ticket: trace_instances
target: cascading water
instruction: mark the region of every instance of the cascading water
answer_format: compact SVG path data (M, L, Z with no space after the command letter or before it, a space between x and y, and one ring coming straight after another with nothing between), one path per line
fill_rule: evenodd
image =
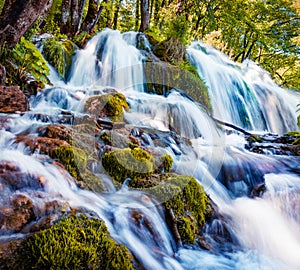
M83 86L87 87L96 86L108 86L115 87L119 89L123 89L132 87L134 90L141 91L143 90L139 82L143 82L143 71L142 64L144 57L135 46L136 42L135 43L137 33L131 32L121 35L119 32L106 29L96 36L89 42L84 50L78 51L75 57L72 74L69 83L70 86Z
M206 45L201 42L195 42L187 48L188 57L190 61L196 68L200 76L205 82L208 87L209 92L215 116L225 121L232 123L249 130L274 132L281 134L288 131L297 129L297 121L295 115L297 108L297 95L288 90L284 90L274 83L271 79L268 73L260 68L251 61L246 61L241 65L235 63L230 60L223 54L209 45Z
M28 157L26 148L22 143L16 144L16 135L28 130L34 135L40 127L47 124L28 115L21 116L12 116L8 119L6 131L2 130L0 138L1 161L8 161L18 165L25 178L34 175L47 179L41 187L38 178L33 182L28 181L16 191L2 185L5 197L1 198L0 203L5 205L6 199L14 193L27 194L37 206L53 200L68 202L70 206L79 207L92 211L104 220L113 238L126 245L146 269L300 269L300 262L298 252L300 248L300 217L297 211L299 202L299 178L294 172L299 161L298 157L265 156L244 151L244 138L234 134L226 136L196 103L174 90L166 97L142 93L144 80L142 66L144 59L143 54L135 47L136 33L119 34L119 32L106 29L91 40L84 49L77 52L73 65L69 83L53 81L54 87L44 90L31 103L34 113L41 112L56 116L63 110L72 110L76 115L82 106L82 98L108 87L115 87L125 95L130 106L130 111L124 114L128 124L152 130L165 141L166 149L159 145L155 148L168 152L174 159L174 170L179 173L192 175L204 186L206 191L226 218L228 233L235 239L234 243L216 243L214 253L192 246L184 246L177 249L174 238L169 230L161 209L144 192L130 190L125 184L118 192L112 187L107 193L99 194L78 188L70 175L62 172L59 167L38 153ZM281 124L279 114L285 120L290 110L277 100L283 96L293 104L295 100L289 98L290 94L281 94L279 88L272 83L251 77L256 72L263 73L250 63L244 65L242 69L214 51L196 42L188 50L190 59L206 82L212 94L216 117L253 130L265 130L282 132L288 128L294 128L294 122ZM222 220L217 220L212 224L208 225L205 232L207 239L217 242L213 236L216 232L225 234ZM248 197L253 189L265 181L267 190L263 196L255 199ZM277 112L271 112L263 106L273 98L278 102ZM143 223L137 224L132 221L132 211L139 211L143 217ZM144 145L154 147L153 137L144 135L143 140ZM14 237L7 232L0 230L1 238ZM263 91L270 94L261 98L258 92ZM188 143L180 143L178 138L187 139Z

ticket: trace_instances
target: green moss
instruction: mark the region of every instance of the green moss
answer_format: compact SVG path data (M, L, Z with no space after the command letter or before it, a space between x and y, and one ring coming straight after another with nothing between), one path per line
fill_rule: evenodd
M44 55L48 62L56 69L58 73L63 79L67 79L68 73L71 66L73 54L75 49L76 49L75 45L69 40L61 41L54 39L49 39L45 41L45 42L43 50Z
M105 144L110 145L111 145L111 137L110 133L105 131L106 132L102 132L100 135L100 138Z
M300 138L298 138L291 144L300 146Z
M179 217L181 218L177 221L178 223L178 231L181 237L181 239L183 239L185 243L191 244L195 243L196 237L198 233L198 228L196 220L191 216L189 217Z
M196 69L185 59L185 52L184 48L179 48L176 50L174 49L173 44L165 44L164 42L155 46L154 52L156 56L160 58L162 61L166 61L169 65L154 65L150 67L146 70L146 80L148 83L148 91L161 95L166 95L170 90L175 88L183 90L186 94L198 102L206 107L211 114L212 110L212 107L210 103L210 98L208 93L208 89L203 80L199 76ZM155 83L152 83L153 77L156 78ZM171 46L168 50L167 46ZM160 80L162 82L159 84Z
M53 158L57 158L65 167L68 172L74 177L76 182L78 186L82 188L91 190L100 193L104 191L103 186L101 180L93 173L87 169L87 165L88 157L85 151L81 149L77 148L73 146L59 146L54 152L52 156Z
M101 220L88 218L82 215L62 219L59 223L55 225L51 228L40 232L28 237L23 243L18 251L18 255L20 264L12 269L105 269L133 269L132 262L132 256L126 247L119 244L111 238L105 225Z
M254 134L250 136L247 138L247 139L248 142L253 143L257 143L255 142L259 143L263 142L263 138L262 138L259 136Z
M171 170L173 165L173 161L172 157L168 154L165 154L161 156L155 156L156 162L156 168L155 172L160 174L163 173L169 173Z
M300 132L298 131L291 131L293 132L288 132L284 134L285 136L300 137Z
M137 148L140 146L138 144L133 142L129 142L128 145L129 148L132 149Z
M87 166L87 158L86 153L82 150L78 148L70 146L59 146L54 152L54 157L59 159L64 165L66 169L73 177L78 178L79 178L80 174L80 173L85 171Z
M155 197L158 201L162 201L167 209L172 209L177 220L177 228L182 240L184 243L193 244L199 231L199 228L203 226L207 218L212 214L213 210L212 206L202 186L191 176L181 175L183 176L172 177L168 179L163 183L153 188L149 189L149 193Z
M105 169L108 173L111 176L117 181L122 183L126 178L131 178L132 180L149 176L154 172L155 161L153 157L147 152L141 149L137 148L132 149L126 148L127 149L118 150L110 152L104 154L102 158L102 164Z
M124 115L123 110L129 110L129 106L124 95L120 93L114 93L112 94L107 94L100 96L94 96L88 99L85 104L85 111L97 117L102 116L102 115L110 117L112 121L119 122L125 121L124 120Z

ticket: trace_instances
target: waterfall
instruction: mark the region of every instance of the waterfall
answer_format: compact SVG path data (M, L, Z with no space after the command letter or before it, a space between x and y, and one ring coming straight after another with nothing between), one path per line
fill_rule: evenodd
M272 81L269 74L252 62L248 60L241 65L233 62L223 54L209 45L199 42L194 42L188 47L187 52L189 60L196 68L200 77L204 80L208 88L215 116L218 118L249 130L260 131L267 131L282 134L287 131L297 129L297 121L295 113L300 97L291 91L282 89Z
M138 91L142 91L143 76L143 71L142 64L144 60L144 57L135 46L137 33L133 32L122 34L119 32L106 29L92 39L87 45L85 49L78 51L74 61L73 68L71 77L69 83L72 86L79 86L92 87L96 88L100 86L109 86L121 89L128 88L132 88Z
M245 139L237 134L225 134L208 115L200 105L177 89L173 89L166 97L145 92L143 64L146 60L144 54L136 48L137 32L126 33L105 29L90 40L84 49L77 51L73 62L69 81L65 84L52 73L53 85L44 90L31 100L32 113L43 113L50 117L47 121L31 117L30 113L22 115L9 115L6 128L0 131L0 162L5 161L16 165L24 176L24 183L14 191L0 176L1 192L0 204L4 207L13 194L23 194L30 198L37 209L48 202L55 200L68 203L72 207L92 211L105 222L112 237L120 243L126 245L145 269L265 269L292 270L300 268L299 252L300 248L300 222L299 207L300 199L299 168L295 170L299 163L299 157L263 155L248 152L244 149ZM47 125L64 110L70 111L74 116L82 116L83 103L86 98L108 87L114 87L125 95L131 109L125 113L126 125L151 131L144 134L142 146L165 152L171 155L174 161L173 169L176 173L192 175L204 186L206 192L218 207L224 219L208 225L205 232L207 238L214 242L213 234L217 231L222 231L222 222L226 222L229 232L236 240L236 244L226 243L216 243L214 253L192 245L177 247L160 205L149 198L145 191L131 190L125 185L117 191L113 187L107 192L100 194L79 188L72 177L53 162L50 158L37 153L28 156L28 148L22 143L16 143L16 136L27 131L35 137L40 127ZM188 57L208 87L215 117L250 130L282 133L288 130L296 129L295 114L298 95L283 89L274 84L267 73L249 61L239 65L232 62L219 52L199 42L195 42L187 48ZM253 192L265 183L266 191L261 197L252 198ZM0 227L0 241L14 236ZM139 213L143 218L141 223L137 224L133 221L133 213ZM154 136L161 137L165 145L154 146ZM37 179L45 179L42 187ZM36 211L36 216L41 217L44 213ZM106 178L108 185L112 186L111 180Z

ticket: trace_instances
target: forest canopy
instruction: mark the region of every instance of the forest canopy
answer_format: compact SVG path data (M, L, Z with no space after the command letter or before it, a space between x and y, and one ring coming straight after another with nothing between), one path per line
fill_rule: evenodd
M117 29L122 32L132 30L144 32L159 41L165 40L175 36L185 45L195 39L201 39L213 45L225 53L232 59L239 62L250 59L259 64L268 71L279 85L288 88L300 89L300 1L288 0L183 0L71 0L64 1L60 0L45 1L22 0L0 0L0 10L2 10L0 24L0 35L5 26L5 22L13 24L11 16L16 15L7 9L20 5L26 8L28 2L37 2L45 7L40 9L40 15L36 17L35 23L30 23L32 32L47 32L60 37L66 37L80 44L106 27ZM10 44L15 46L15 41ZM2 46L4 38L0 42ZM48 10L45 5L49 6Z

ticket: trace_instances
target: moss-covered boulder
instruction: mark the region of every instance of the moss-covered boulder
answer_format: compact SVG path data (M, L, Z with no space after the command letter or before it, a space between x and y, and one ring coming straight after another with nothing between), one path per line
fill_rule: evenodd
M133 188L142 189L158 185L162 178L164 178L164 175L172 170L173 160L171 156L167 154L161 155L150 155L147 151L142 149L138 147L133 147L131 148L119 149L105 153L102 157L102 164L105 169L111 177L119 183L123 183L127 178L131 179L129 186Z
M78 186L82 188L91 190L100 193L104 191L103 186L100 179L93 173L87 168L88 157L86 152L79 148L73 146L67 145L63 145L65 146L58 147L54 152L52 156L53 158L58 159L60 163L64 165L66 170L74 177Z
M146 151L139 148L130 149L129 147L124 149L110 152L104 154L102 158L102 164L105 169L108 173L111 176L117 181L123 183L124 179L130 178L133 180L149 176L153 174L155 169L155 159Z
M87 158L86 153L82 150L78 148L70 146L61 146L56 149L54 153L54 157L58 158L64 165L65 167L68 171L73 177L78 178L81 172L85 171L85 170L87 166Z
M174 234L178 233L183 243L188 244L194 244L197 237L200 233L200 228L204 225L206 221L212 214L214 210L212 205L202 186L198 183L196 179L190 176L184 175L180 176L174 176L167 179L159 185L149 189L149 193L156 198L159 202L163 202L166 209L167 220L174 223L170 225Z
M86 102L84 107L84 111L94 117L99 118L110 117L112 121L119 122L125 121L124 120L124 110L129 110L129 106L124 95L120 93L110 93L112 94L107 94L99 96L94 96L89 98Z
M144 69L147 84L147 88L148 92L167 96L171 89L177 89L182 91L197 102L203 105L212 113L212 108L210 102L210 100L207 87L198 74L195 68L187 60L183 60L178 62L172 63L167 62L162 64L145 64Z
M51 39L47 39L44 44L43 53L48 62L56 69L58 73L62 78L66 80L68 76L69 72L72 62L73 54L77 47L76 46L72 41L68 40L60 41L61 40Z
M111 238L107 229L103 221L96 219L88 218L82 214L81 216L72 216L68 218L61 219L59 223L48 229L32 235L28 237L20 244L19 243L12 255L14 259L2 257L2 264L9 269L101 269L134 269L132 263L132 256L128 249L123 245L119 244Z

